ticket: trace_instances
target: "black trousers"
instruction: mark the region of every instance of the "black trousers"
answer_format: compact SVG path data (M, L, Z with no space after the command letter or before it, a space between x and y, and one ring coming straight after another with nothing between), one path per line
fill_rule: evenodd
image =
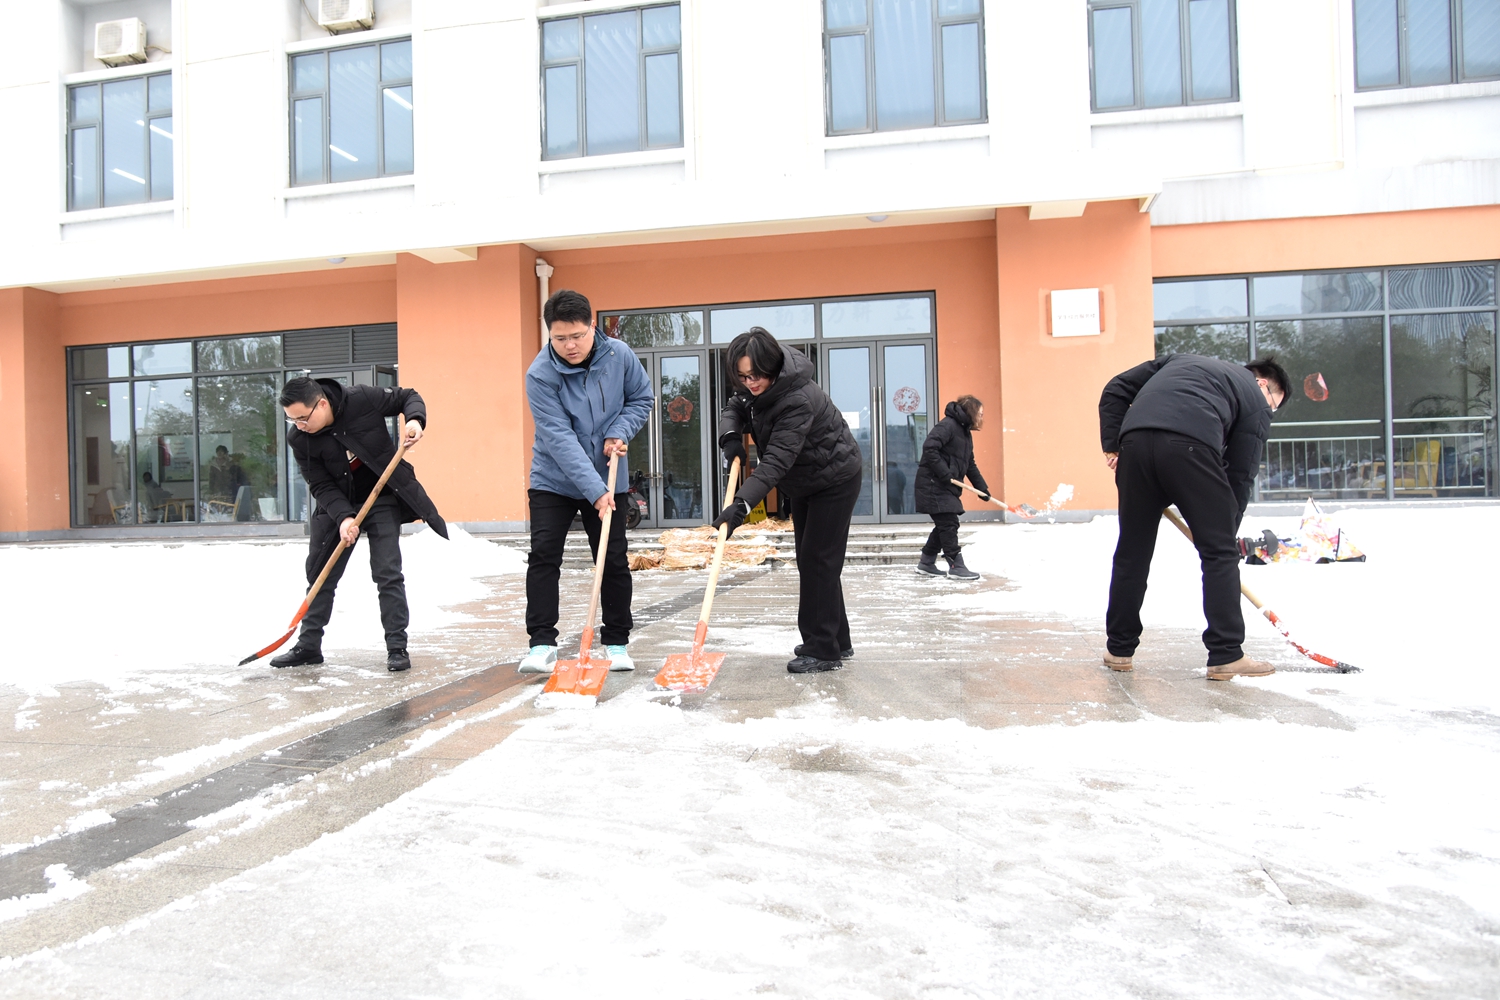
M386 495L377 499L361 525L361 537L369 546L372 579L377 586L381 618L388 650L406 649L409 617L400 550L401 514L398 501L394 496ZM304 617L298 646L320 649L325 628L331 616L337 585L346 568L354 547L344 551ZM337 523L332 536L314 535L305 569L310 588L337 542Z
M958 542L959 513L942 512L929 514L934 522L934 527L922 549L924 555L935 557L940 550L945 557L951 560L959 555L961 548Z
M530 488L531 548L528 561L526 625L532 645L558 645L559 579L566 537L575 515L580 513L593 556L596 560L602 521L592 502ZM624 513L628 494L618 492L607 545L601 595L603 626L601 637L604 645L627 645L633 624L631 611L632 583L628 560Z
M1107 649L1116 656L1133 656L1142 631L1139 614L1147 586L1148 573L1164 509L1175 502L1191 529L1202 565L1204 615L1208 623L1203 635L1210 666L1233 662L1241 657L1245 628L1240 601L1239 554L1235 540L1241 511L1218 454L1208 445L1162 430L1137 430L1123 436L1115 475L1119 497L1119 539L1114 557L1106 621Z
M841 650L852 647L841 584L841 574L845 558L850 522L862 485L862 478L857 475L845 482L806 496L792 496L790 503L794 528L795 548L800 582L798 623L805 654L824 660L839 660Z

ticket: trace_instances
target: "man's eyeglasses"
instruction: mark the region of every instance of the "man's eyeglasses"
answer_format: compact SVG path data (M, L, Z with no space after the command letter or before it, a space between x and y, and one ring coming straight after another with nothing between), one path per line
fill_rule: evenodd
M316 406L305 414L296 418L288 413L287 418L291 423L300 428L305 427L313 417L316 412Z
M550 338L552 343L558 345L573 344L577 343L586 338L592 338L593 334L593 330L588 330L565 336L560 336L552 335Z

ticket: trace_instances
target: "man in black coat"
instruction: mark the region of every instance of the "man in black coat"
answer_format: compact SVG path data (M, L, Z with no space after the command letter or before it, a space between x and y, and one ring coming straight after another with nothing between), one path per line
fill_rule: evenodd
M726 461L739 457L743 469L747 458L742 436L748 430L756 444L760 462L713 525L727 525L730 535L774 487L790 497L800 585L798 623L803 640L788 665L789 672L802 673L835 670L853 651L840 580L853 510L864 486L862 456L844 417L814 379L811 362L800 351L780 345L768 331L757 327L735 338L725 355L734 390L720 416L720 445Z
M1236 675L1261 676L1275 672L1269 664L1247 658L1242 651L1245 629L1240 603L1238 526L1246 508L1274 411L1287 399L1290 381L1283 367L1268 357L1242 367L1217 359L1185 354L1161 356L1116 376L1105 387L1099 405L1102 448L1108 465L1115 473L1119 497L1119 540L1115 554L1106 621L1107 649L1103 662L1115 671L1131 671L1142 628L1139 615L1163 509L1175 502L1192 530L1202 565L1209 680L1227 680Z
M990 500L987 485L975 462L972 432L982 428L984 419L983 404L973 395L965 395L946 405L944 418L937 423L924 441L914 489L917 512L931 515L934 528L922 550L917 571L937 576L950 575L956 579L973 580L980 577L964 565L958 540L958 522L963 512L962 491L952 480L967 478L985 501ZM950 567L946 575L935 563L940 549Z
M279 401L292 425L286 437L316 505L310 524L310 548L305 570L310 587L341 537L349 544L306 613L296 647L271 661L274 668L322 663L321 640L332 611L335 591L361 529L353 520L396 452L385 418L404 414L407 451L423 438L428 421L425 406L416 390L396 387L345 386L334 380L301 377L286 383ZM369 537L372 578L378 587L381 616L386 638L388 670L401 672L410 668L406 630L409 618L399 544L401 524L419 520L447 539L446 524L405 460L396 467L361 525Z

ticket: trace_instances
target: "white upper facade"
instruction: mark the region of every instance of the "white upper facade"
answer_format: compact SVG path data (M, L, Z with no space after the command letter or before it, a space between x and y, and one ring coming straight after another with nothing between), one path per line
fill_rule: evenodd
M416 252L435 260L459 260L478 244L525 242L539 249L987 218L1000 206L1030 206L1034 218L1077 215L1088 201L1138 198L1156 225L1500 203L1500 79L1469 80L1433 86L1356 87L1355 4L1397 0L1210 0L1230 13L1231 99L1095 112L1092 18L1102 7L1132 7L1139 26L1144 5L1173 0L982 0L978 95L951 99L959 123L871 130L832 127L830 63L870 46L865 115L902 103L901 80L876 64L898 25L915 10L930 19L913 29L934 46L940 121L946 85L956 94L966 83L957 61L944 72L943 46L972 38L981 0L679 0L677 41L640 41L628 58L603 43L589 69L554 51L544 64L541 25L661 5L605 1L541 4L537 0L374 0L373 27L331 35L314 22L318 11L350 0L29 0L9 4L6 21L14 44L0 65L0 118L11 126L0 178L11 195L0 209L0 283L61 289L334 266ZM386 108L380 176L338 181L337 168L369 162L331 142L339 96L292 73L294 59L411 40L370 73L371 106ZM635 62L643 150L544 156L543 100L565 98L564 79L627 110L630 101L611 89L607 64ZM155 76L148 110L134 124L152 157L148 168L102 157L88 129L91 115L148 107L146 84L107 84ZM94 59L95 24L138 17L146 25L146 63L111 68ZM680 134L644 126L662 113L662 87L679 86ZM297 136L323 165L294 183ZM103 191L136 185L157 199L109 205ZM322 109L322 132L306 109Z

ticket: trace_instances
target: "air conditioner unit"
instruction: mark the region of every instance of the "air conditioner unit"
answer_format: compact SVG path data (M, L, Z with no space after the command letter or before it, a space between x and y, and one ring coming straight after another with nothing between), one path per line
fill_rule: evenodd
M138 18L127 18L98 22L95 28L95 58L111 66L141 63L146 61L147 30L143 21Z
M374 20L373 0L317 0L318 10L317 21L320 26L334 32L339 32L371 28Z

